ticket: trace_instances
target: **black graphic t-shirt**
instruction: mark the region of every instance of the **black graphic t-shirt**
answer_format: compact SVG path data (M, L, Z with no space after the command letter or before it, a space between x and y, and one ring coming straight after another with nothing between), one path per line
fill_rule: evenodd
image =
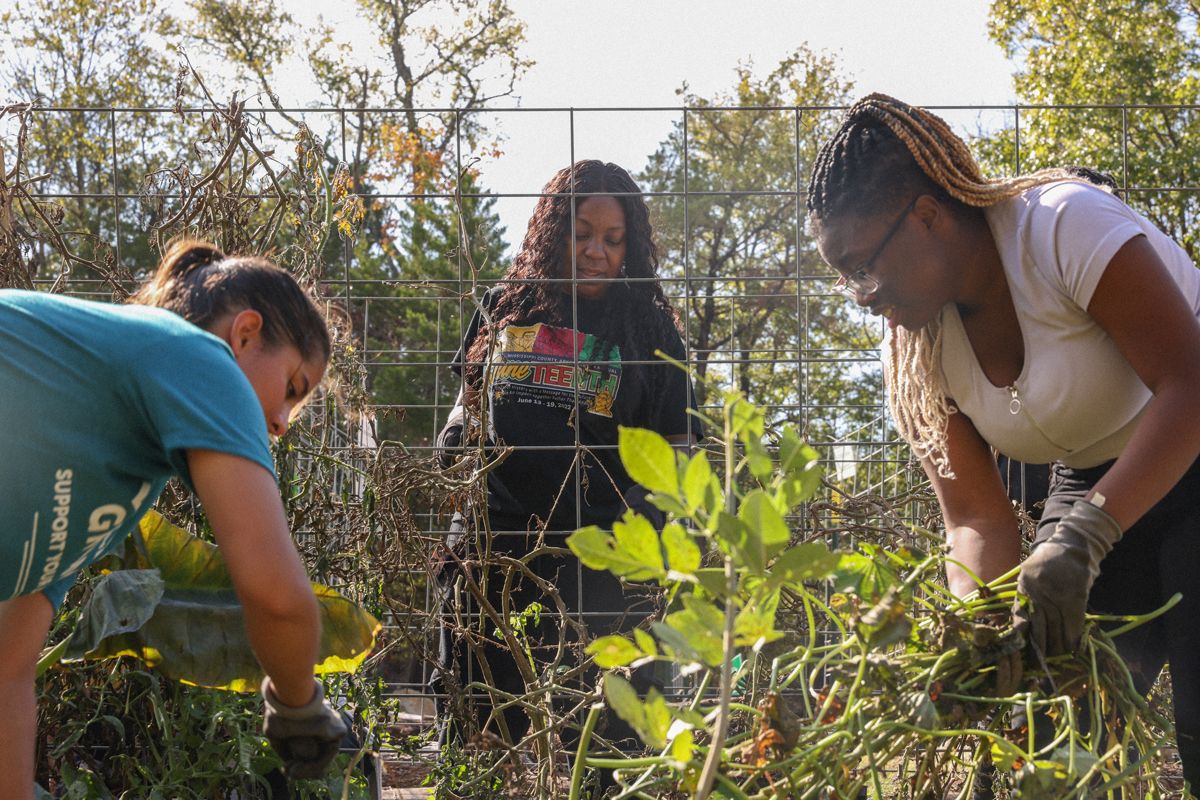
M621 464L617 449L619 425L648 428L668 437L690 432L702 437L699 422L685 412L694 399L686 372L654 356L656 348L682 362L685 348L677 333L663 341L638 343L637 353L623 353L619 346L605 339L606 302L577 298L577 325L556 325L538 317L510 323L497 333L483 377L490 443L514 448L505 461L488 476L489 516L493 530L530 530L548 519L548 530L572 530L579 525L609 525L626 510L622 495L634 484ZM454 368L459 374L482 323L482 314L477 310L465 334L463 347L455 357ZM485 294L483 305L491 312L500 296L499 288ZM576 434L581 448L576 471Z

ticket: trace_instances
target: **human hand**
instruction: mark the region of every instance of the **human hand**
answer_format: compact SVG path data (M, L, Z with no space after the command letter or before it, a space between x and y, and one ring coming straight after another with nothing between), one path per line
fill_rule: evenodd
M462 445L464 427L460 419L456 425L452 419L439 433L435 441L438 464L443 469L448 469L455 463Z
M1112 517L1092 502L1080 500L1058 523L1050 536L1036 544L1031 554L1022 565L1018 581L1018 599L1014 609L1017 627L1035 649L1048 657L1075 650L1081 638L1088 595L1099 572L1100 562L1122 535L1122 530ZM1020 595L1026 595L1028 602L1022 602Z
M272 747L284 761L286 774L292 778L317 778L323 775L328 765L336 754L347 727L340 714L325 701L322 685L317 681L313 698L303 707L286 706L273 693L269 677L263 680L261 689L264 702L263 732Z

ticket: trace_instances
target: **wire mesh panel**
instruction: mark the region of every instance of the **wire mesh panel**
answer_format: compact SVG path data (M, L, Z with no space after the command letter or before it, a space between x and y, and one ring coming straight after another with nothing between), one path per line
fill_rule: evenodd
M24 109L0 118L0 146L10 169L19 145L29 179L2 194L8 214L21 203L45 204L22 218L26 236L16 245L36 288L118 300L153 267L164 234L210 236L229 249L258 249L300 269L337 308L345 347L335 358L339 394L356 403L318 402L308 412L315 438L285 442L297 451L284 482L319 475L321 501L347 510L323 515L312 505L294 530L312 566L332 584L384 611L387 647L372 663L410 731L432 729L439 706L432 682L449 627L493 646L552 646L522 638L501 641L450 564L454 542L484 499L462 481L473 472L438 462L435 440L461 397L465 335L488 290L502 285L551 174L583 157L618 158L644 192L658 252L657 285L678 314L684 364L695 378L688 397L701 415L718 415L722 390L737 390L765 410L768 430L788 421L799 425L825 462L825 489L792 523L795 535L873 525L886 536L909 535L900 524L932 525L935 516L922 474L886 420L879 351L883 324L840 296L805 224L805 192L815 153L840 120L841 108L671 108L486 110L502 140L467 147L457 135L460 112L450 109L240 110L238 134L218 109ZM1070 161L1113 173L1125 199L1194 251L1196 166L1163 160L1162 140L1193 133L1195 108L1023 107L938 109L977 150L987 169L999 175ZM519 575L520 559L500 545L510 569L491 576L537 586L543 601L505 609L516 630L544 630L543 615L577 648L597 620L629 611L587 594L582 563L549 550L550 572ZM542 379L598 410L607 389L579 379L589 374L581 344L541 359ZM559 290L573 298L563 329L578 328L580 282L570 241L561 241ZM575 528L596 475L581 470L578 459L556 489L573 498ZM621 135L632 122L661 126L656 146L638 152ZM582 452L587 446L575 430L573 443L516 444L515 449ZM563 545L561 538L548 541L535 527L526 548ZM568 680L561 685L567 705L583 698ZM553 667L570 674L577 661L557 656ZM497 543L529 532L511 529L495 531ZM583 199L571 196L571 229ZM444 603L447 592L465 597L459 605ZM469 671L458 687L481 682ZM574 597L554 597L555 584Z

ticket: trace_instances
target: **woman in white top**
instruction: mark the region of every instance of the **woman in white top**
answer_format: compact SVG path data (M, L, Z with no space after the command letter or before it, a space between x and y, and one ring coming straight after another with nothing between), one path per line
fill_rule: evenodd
M1147 220L1107 191L1060 169L1003 180L986 179L965 145L938 116L877 93L853 105L836 135L823 146L809 185L808 213L823 256L841 275L839 289L889 322L884 361L889 404L898 429L921 459L941 502L953 564L948 569L951 588L961 596L1012 568L1021 556L1018 527L989 446L1016 460L1053 463L1051 487L1033 551L1021 568L1019 619L1031 646L1049 656L1077 648L1086 612L1137 613L1152 610L1180 591L1184 602L1152 624L1117 641L1143 689L1149 687L1167 660L1172 671L1178 740L1187 780L1200 783L1200 639L1192 623L1200 609L1200 378L1200 275L1185 252Z

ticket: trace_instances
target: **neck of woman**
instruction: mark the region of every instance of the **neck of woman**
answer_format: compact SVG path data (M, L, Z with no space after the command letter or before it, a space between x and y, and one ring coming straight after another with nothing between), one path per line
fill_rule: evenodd
M973 213L962 221L954 246L962 265L961 276L954 296L960 315L966 317L999 304L1010 304L1008 285L1003 266L995 240L982 209L973 209Z

